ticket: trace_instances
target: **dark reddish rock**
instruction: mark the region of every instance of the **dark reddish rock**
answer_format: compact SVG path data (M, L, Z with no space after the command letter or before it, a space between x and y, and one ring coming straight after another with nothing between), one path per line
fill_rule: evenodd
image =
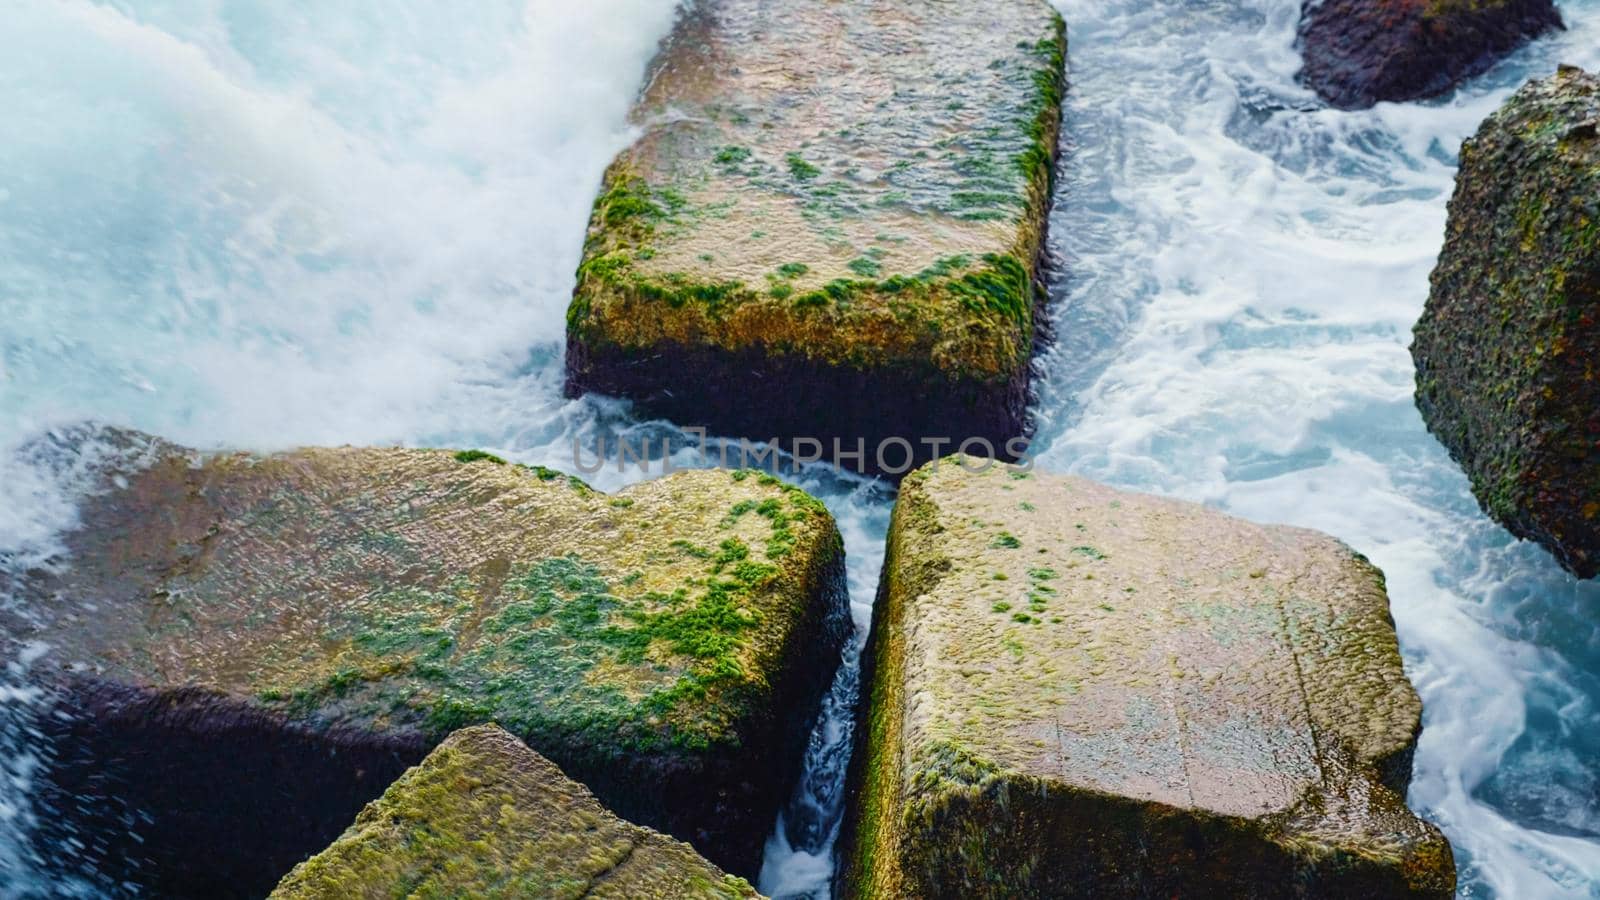
M1543 544L1570 571L1585 579L1600 576L1600 133L1600 78L1565 66L1555 76L1526 84L1462 146L1456 191L1450 203L1446 238L1412 350L1417 369L1417 403L1429 428L1463 466L1485 511L1517 536Z
M688 841L726 870L753 877L772 818L794 783L811 718L830 679L847 628L840 537L824 506L797 489L756 472L684 471L607 496L557 472L510 465L484 453L394 449L310 449L272 455L198 454L139 435L116 431L70 456L88 458L109 442L138 463L113 466L82 508L59 564L0 587L23 601L0 610L0 652L28 642L49 645L32 673L56 700L36 721L55 753L45 774L56 811L38 838L55 855L75 836L96 868L160 896L262 896L298 861L325 846L399 774L457 728L495 721L580 780L621 816Z
M1301 79L1331 105L1348 109L1366 108L1382 101L1408 101L1439 95L1464 79L1480 74L1522 44L1550 30L1564 27L1552 0L1315 0L1304 4L1298 39L1304 62Z

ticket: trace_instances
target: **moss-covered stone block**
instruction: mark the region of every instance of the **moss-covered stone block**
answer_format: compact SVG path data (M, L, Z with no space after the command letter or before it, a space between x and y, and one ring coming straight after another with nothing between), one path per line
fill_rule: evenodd
M1518 536L1544 545L1567 569L1584 578L1600 576L1600 133L1600 79L1570 67L1524 86L1463 145L1455 194L1450 203L1446 237L1412 349L1417 369L1417 403L1428 426L1471 477L1474 492L1488 514Z
M1312 531L1252 524L1201 507L1000 465L972 473L951 457L906 478L896 506L865 672L870 693L851 780L856 812L844 842L844 880L856 897L1451 897L1455 881L1451 849L1438 830L1410 813L1404 802L1420 720L1420 702L1404 674L1380 572L1343 544Z
M728 900L759 897L745 880L726 874L683 843L616 817L586 788L566 777L558 767L497 726L479 726L457 731L367 807L334 843L287 874L271 896L277 900L420 897L634 898Z
M1303 59L1302 81L1333 106L1349 109L1369 107L1380 101L1410 101L1440 95L1465 79L1480 74L1526 42L1563 25L1553 0L1304 0L1298 40Z
M0 613L7 641L47 643L37 676L56 690L58 715L40 717L57 750L50 777L78 833L93 836L104 866L160 893L260 895L306 854L323 846L399 773L457 728L495 721L583 782L620 814L688 841L729 871L753 877L770 820L793 785L808 730L848 629L840 534L825 507L805 493L759 472L684 471L607 496L555 471L515 466L483 453L395 449L310 449L272 455L197 454L131 433L112 438L138 450L144 464L107 471L103 492L85 499L62 566L30 574L21 607Z
M568 320L567 390L629 396L651 412L734 436L819 438L830 453L837 437L847 453L866 443L865 469L879 470L876 449L885 437L904 437L926 458L922 440L984 438L999 452L1023 434L1029 363L1042 294L1036 284L1060 120L1065 44L1063 23L1043 0L966 3L715 0L693 5L665 45L634 115L644 135L613 162L595 206Z

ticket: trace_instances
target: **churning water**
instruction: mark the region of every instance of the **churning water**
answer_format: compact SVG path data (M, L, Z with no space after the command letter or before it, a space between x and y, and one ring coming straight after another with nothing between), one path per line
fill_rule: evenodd
M483 0L467 6L408 0L323 3L253 0L6 0L0 44L0 564L30 565L50 557L53 535L72 518L73 466L31 467L10 450L61 425L87 418L140 427L194 446L272 449L310 442L480 447L571 471L573 438L670 436L671 426L633 421L624 405L559 398L564 313L590 202L606 162L631 138L624 116L656 43L672 25L675 0ZM1565 3L1569 32L1541 41L1444 102L1347 113L1322 109L1293 82L1296 0L1059 0L1072 42L1066 150L1053 225L1056 343L1039 362L1038 447L1044 467L1204 501L1253 519L1314 526L1345 539L1385 568L1410 673L1427 705L1411 803L1443 827L1457 849L1464 897L1600 896L1600 586L1575 582L1537 548L1516 543L1480 514L1462 477L1412 408L1408 333L1424 302L1460 140L1519 83L1564 61L1600 68L1600 0ZM31 780L45 752L29 735L31 647L0 678L0 896L115 890L72 864L72 847L30 850ZM761 886L774 894L825 891L855 692L853 657L848 653L797 795L771 838ZM857 630L869 617L891 493L864 482L811 471L799 480L830 502L846 536ZM590 478L607 489L642 476L609 468Z

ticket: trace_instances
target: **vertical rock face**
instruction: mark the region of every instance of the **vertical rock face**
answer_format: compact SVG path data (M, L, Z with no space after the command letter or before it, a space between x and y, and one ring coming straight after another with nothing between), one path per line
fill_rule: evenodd
M1417 368L1417 403L1428 426L1469 474L1483 509L1517 536L1542 543L1569 570L1586 579L1600 574L1600 132L1600 79L1570 67L1555 76L1525 85L1463 145L1456 191L1450 203L1446 238L1412 350Z
M683 843L617 818L581 785L566 778L560 769L496 726L480 726L456 732L361 812L353 825L328 848L295 868L271 895L279 900L326 898L458 897L627 898L752 898L758 896L744 880L727 875Z
M1042 295L1035 286L1059 124L1065 45L1063 23L1042 0L961 1L708 0L686 14L663 53L636 113L645 135L612 164L593 215L568 321L567 389L629 396L654 413L738 437L816 437L831 451L836 437L848 452L864 440L867 470L881 470L874 451L883 438L986 438L999 453L1022 434L1035 316Z
M63 567L16 586L28 601L0 614L0 634L50 645L40 676L57 691L60 716L44 717L58 753L50 776L80 833L100 840L107 867L159 893L260 895L307 853L324 845L397 775L457 727L496 721L582 780L619 813L689 841L728 869L753 875L770 819L792 785L807 730L847 632L840 537L829 513L809 495L756 472L686 471L607 496L554 471L509 465L485 454L413 450L314 449L271 456L201 456L135 435L119 434L146 465L109 475L105 492L86 500Z
M1439 95L1465 79L1484 72L1505 55L1543 33L1563 26L1552 0L1309 0L1303 5L1299 42L1305 64L1300 78L1330 104L1343 108L1365 108L1381 101L1409 101Z
M1403 802L1421 716L1418 698L1405 678L1380 573L1346 546L1315 532L1250 524L1189 504L1122 492L1080 480L995 467L982 474L965 471L952 458L908 476L896 506L868 660L871 696L852 782L859 803L844 862L845 878L859 896L980 897L1043 896L1450 897L1455 883L1451 849L1437 829L1413 816Z

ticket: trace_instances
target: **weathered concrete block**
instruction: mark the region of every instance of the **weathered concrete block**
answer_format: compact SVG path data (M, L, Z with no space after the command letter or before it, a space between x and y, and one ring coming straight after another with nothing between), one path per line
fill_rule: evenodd
M868 658L871 696L852 781L859 805L845 857L846 878L858 896L975 897L1452 896L1455 877L1450 847L1437 829L1413 816L1403 802L1420 722L1420 703L1404 674L1380 572L1339 542L1311 531L1251 524L1191 504L1122 492L1084 481L996 467L982 475L965 471L951 459L908 476L897 503Z
M759 897L745 880L725 874L684 843L617 818L586 789L505 731L493 726L479 726L456 732L361 812L355 823L329 847L289 872L271 896L280 900L308 900L312 898L475 897L604 898L717 898L723 900Z

